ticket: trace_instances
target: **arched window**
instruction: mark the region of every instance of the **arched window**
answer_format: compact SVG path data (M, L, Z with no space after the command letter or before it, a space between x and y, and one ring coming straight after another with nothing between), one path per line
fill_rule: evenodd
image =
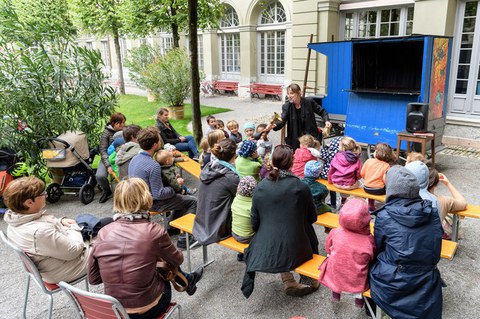
M279 2L275 2L270 4L262 11L261 17L260 24L272 24L285 23L286 21L286 15L283 7Z
M259 18L257 32L258 30L258 37L259 57L258 62L259 68L258 73L259 77L259 81L267 83L282 83L284 78L285 68L285 23L287 20L286 14L284 9L280 2L276 1L267 5L260 15Z
M219 31L219 54L221 69L221 79L230 80L240 80L240 36L238 27L239 25L239 21L238 16L234 8L229 5L225 5L225 14L220 24L221 28Z

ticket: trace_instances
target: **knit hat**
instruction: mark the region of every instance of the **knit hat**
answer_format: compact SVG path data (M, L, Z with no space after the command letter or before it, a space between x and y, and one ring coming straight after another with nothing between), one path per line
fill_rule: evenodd
M386 176L386 198L387 202L394 197L412 199L419 197L419 188L418 184L417 179L414 174L404 167L399 165L395 165L388 170Z
M254 190L257 184L255 178L251 176L246 176L242 178L241 178L237 188L237 194L247 197L252 197L253 193Z
M251 122L246 122L244 125L244 132L246 129L250 129L255 130L255 124Z
M238 155L245 158L249 157L256 151L257 147L256 143L254 141L250 140L247 140L243 141L240 148L238 152Z
M307 162L304 169L304 177L308 177L317 178L319 177L322 166L320 162L315 160L311 160Z

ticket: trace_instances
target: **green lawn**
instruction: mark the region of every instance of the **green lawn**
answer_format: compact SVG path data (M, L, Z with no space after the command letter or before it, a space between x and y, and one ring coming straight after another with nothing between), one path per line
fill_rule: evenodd
M123 113L127 118L126 124L136 124L142 127L153 126L155 125L155 118L156 112L159 108L168 106L166 103L156 102L148 102L146 97L135 95L125 95L119 97L119 107L117 111ZM192 135L187 129L188 124L192 119L192 111L191 104L185 104L185 118L182 120L170 120L175 129L182 135ZM201 112L202 116L230 111L230 109L212 107L201 105Z

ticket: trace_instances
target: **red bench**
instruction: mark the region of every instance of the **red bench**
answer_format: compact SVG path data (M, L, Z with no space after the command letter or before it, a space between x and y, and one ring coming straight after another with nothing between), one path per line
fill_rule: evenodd
M220 91L229 92L233 92L236 96L238 89L238 82L232 81L224 81L216 80L218 81L214 81L213 84L214 92L216 92L220 94Z
M264 94L265 96L269 95L276 99L281 100L282 93L283 89L283 86L279 84L274 84L260 83L254 82L249 86L251 90L247 91L247 92L251 94L252 97L255 97L255 94L259 99L259 94Z

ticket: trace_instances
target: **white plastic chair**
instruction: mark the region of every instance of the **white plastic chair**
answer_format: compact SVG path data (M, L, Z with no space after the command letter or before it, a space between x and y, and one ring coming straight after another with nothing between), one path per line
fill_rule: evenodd
M70 298L70 299L74 304L80 318L97 319L129 319L129 316L125 309L119 301L113 297L108 295L89 292L73 286L62 281L58 284L62 289ZM166 319L171 317L177 309L179 319L181 318L181 305L171 302L165 313L156 319Z
M48 318L51 318L52 314L53 304L53 294L61 291L61 288L57 284L47 283L43 281L39 272L36 266L26 253L16 246L10 242L5 234L0 230L0 237L3 242L20 258L23 267L26 272L27 276L26 292L24 297L23 318L26 318L26 312L29 292L30 286L30 279L32 279L37 285L41 290L44 293L48 296L49 300L49 309ZM86 281L86 275L70 283L75 284L85 280L86 287L87 291L89 289L87 279Z

